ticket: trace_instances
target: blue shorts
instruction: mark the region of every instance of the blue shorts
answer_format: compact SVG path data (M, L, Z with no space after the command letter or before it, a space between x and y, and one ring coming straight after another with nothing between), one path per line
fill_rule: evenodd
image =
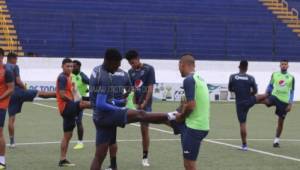
M103 127L125 127L125 126L127 123L127 115L128 109L118 109L120 110L104 113L94 113L94 117L93 118L95 126L98 127L102 128Z
M237 116L240 123L245 123L247 119L247 115L250 108L253 107L256 103L256 98L255 96L251 96L251 98L247 100L239 102L236 103L236 106Z
M197 130L184 126L181 130L181 142L183 154L184 159L194 161L196 161L199 153L201 144L203 139L208 135L208 131Z
M187 127L185 123L179 123L175 121L172 121L172 127L177 129L178 133L181 134L181 142L183 154L184 159L193 161L197 160L198 155L199 153L202 140L207 136L208 132L208 131L197 130Z
M117 127L96 127L96 146L100 145L101 144L106 144L108 143L110 145L116 144L117 138Z
M75 120L76 118L76 122L77 126L82 124L83 114L83 110L78 114L80 115L76 116Z
M0 128L3 128L5 123L6 111L5 109L0 109Z
M99 114L96 117L95 115L93 119L96 129L96 145L103 144L107 143L111 145L116 143L117 127L125 127L125 126L127 122L127 115L128 109L123 109L117 111Z
M288 103L285 103L281 101L276 97L272 95L268 97L268 101L269 100L271 106L275 106L276 107L275 114L279 117L284 119L286 117L287 113L286 108L288 107Z
M8 110L9 116L15 116L16 114L21 112L23 103L26 102L33 101L34 99L37 95L38 91L36 90L26 90L18 88L15 88L15 90L11 97L9 104Z
M79 102L74 102L70 101L69 103L68 101L63 112L61 116L63 117L63 128L64 132L72 132L75 127L76 121L76 117L83 111L80 109Z

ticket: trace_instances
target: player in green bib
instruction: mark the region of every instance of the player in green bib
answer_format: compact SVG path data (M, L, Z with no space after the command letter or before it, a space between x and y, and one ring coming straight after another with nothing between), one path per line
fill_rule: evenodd
M273 106L277 107L275 113L278 117L278 123L277 127L276 136L273 143L273 147L280 147L279 142L280 137L283 129L284 121L285 118L288 112L290 112L292 107L294 96L294 92L295 80L294 76L287 72L289 66L287 60L281 60L280 65L281 71L273 73L271 79L270 83L267 89L267 93L270 95L264 102L268 107Z
M195 73L195 61L194 57L190 54L186 54L181 57L179 64L179 68L181 75L185 78L183 82L183 86L185 94L185 100L177 111L181 113L177 120L184 122L180 124L173 121L171 126L176 129L176 127L181 135L181 139L184 161L184 166L186 170L196 170L196 162L200 148L201 142L207 135L209 131L210 127L210 106L209 91L206 82L202 79L198 73Z
M88 90L89 78L82 72L81 71L81 62L77 60L74 60L73 62L73 66L72 81L76 86L79 92L83 99L84 100L88 98L87 95ZM75 145L73 149L83 149L84 147L83 140L84 130L82 122L83 114L83 112L81 112L76 118L76 124L77 128L78 140L77 144Z
M128 95L127 100L127 102L126 107L130 109L136 109L136 107L133 101L134 97L134 92L132 92Z

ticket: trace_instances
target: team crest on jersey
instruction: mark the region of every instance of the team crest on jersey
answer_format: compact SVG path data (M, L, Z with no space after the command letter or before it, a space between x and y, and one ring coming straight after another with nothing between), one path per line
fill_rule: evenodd
M139 79L134 81L136 82L134 84L136 89L137 88L141 88L143 85L143 81Z
M283 87L287 84L286 83L284 80L280 80L279 83L280 86Z

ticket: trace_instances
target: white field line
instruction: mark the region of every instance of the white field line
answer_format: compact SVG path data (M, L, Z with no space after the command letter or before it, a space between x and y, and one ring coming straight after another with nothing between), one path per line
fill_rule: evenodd
M36 142L20 143L15 144L18 146L35 145L42 145L55 144L59 144L62 142L60 141L55 141L51 142ZM140 142L143 140L141 139L118 139L117 142ZM181 141L178 139L151 139L151 142L155 142L168 141ZM87 143L95 143L95 140L85 140L82 142ZM77 143L77 141L70 141L70 143ZM6 145L9 146L9 144Z
M300 159L293 157L283 155L279 154L276 154L269 152L264 151L251 148L248 148L249 151L265 155L278 158L300 162ZM235 148L239 149L240 147L241 146L226 143L217 141L216 140L208 139L204 139L204 141L209 143L216 144L233 148ZM165 130L164 130L157 128L150 127L148 128L152 130L168 134L173 134L173 132ZM55 107L39 103L33 103L40 106L56 109L58 108L56 107ZM93 115L85 113L83 114L90 117ZM137 127L141 126L138 124L130 124Z

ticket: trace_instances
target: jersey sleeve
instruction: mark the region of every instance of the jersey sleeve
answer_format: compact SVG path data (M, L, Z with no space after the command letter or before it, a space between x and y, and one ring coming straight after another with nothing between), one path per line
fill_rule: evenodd
M61 76L63 75L59 76L58 81L58 89L61 90L66 90L67 86L67 81L68 81L66 76Z
M156 83L155 72L153 67L150 67L147 79L146 84L147 86L152 85L154 85Z
M6 69L5 74L5 83L12 83L14 80L13 72L10 70Z
M184 80L183 85L184 90L187 101L194 101L195 99L195 81L193 77L191 76L188 77Z
M82 78L82 82L85 84L89 84L89 79L86 74L85 75L82 71L80 74Z

